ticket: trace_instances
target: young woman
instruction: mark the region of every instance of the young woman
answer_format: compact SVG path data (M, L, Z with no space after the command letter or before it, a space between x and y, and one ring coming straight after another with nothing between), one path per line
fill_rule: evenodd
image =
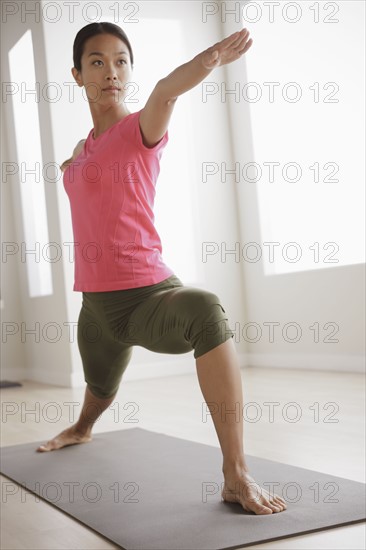
M82 359L86 385L83 408L78 422L36 450L41 451L55 450L67 445L90 442L93 424L116 396L123 374L131 358L133 345L138 345L159 353L179 354L194 350L200 387L210 410L223 454L223 500L240 503L245 510L261 515L286 510L285 500L260 488L249 474L243 447L243 402L240 369L230 327L221 302L214 293L184 285L163 260L161 242L154 225L153 205L161 155L168 140L168 124L178 97L204 80L214 68L238 60L250 47L252 42L246 29L235 33L205 50L158 82L141 111L131 113L124 102L126 84L132 79L133 53L128 37L120 27L111 23L90 23L77 33L74 44L74 65L72 73L78 85L85 87L94 127L75 148L72 157L63 163L64 185L70 201L75 247L75 290L84 293L78 323L78 344ZM239 404L239 415L223 412L236 410Z

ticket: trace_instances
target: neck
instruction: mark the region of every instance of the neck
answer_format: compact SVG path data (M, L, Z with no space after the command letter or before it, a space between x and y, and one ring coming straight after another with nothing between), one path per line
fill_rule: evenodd
M114 124L129 114L131 112L126 108L124 104L120 104L115 106L104 108L95 108L98 106L91 107L91 111L93 122L94 129L93 132L93 138L95 139Z

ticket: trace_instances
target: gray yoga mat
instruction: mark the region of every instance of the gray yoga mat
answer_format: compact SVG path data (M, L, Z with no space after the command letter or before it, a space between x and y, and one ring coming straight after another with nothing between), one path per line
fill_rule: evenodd
M65 447L56 451L39 453L35 450L44 440L26 444L1 448L1 473L12 481L6 480L7 486L2 488L3 504L17 488L13 481L39 496L126 550L184 550L233 549L365 521L365 484L346 479L253 456L246 456L251 475L260 485L274 483L274 491L286 501L288 510L263 516L245 511L239 503L227 503L221 500L222 472L222 456L220 448L197 443L135 427L118 431L93 434L93 442Z

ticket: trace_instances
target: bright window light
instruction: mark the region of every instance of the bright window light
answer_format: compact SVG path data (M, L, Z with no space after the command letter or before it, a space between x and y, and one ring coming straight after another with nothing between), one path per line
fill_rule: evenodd
M263 255L265 276L358 264L365 262L365 221L364 217L365 189L364 155L365 147L364 123L365 119L365 74L363 16L364 7L358 2L343 2L341 11L336 16L342 20L337 24L325 24L325 11L321 22L315 24L310 16L313 12L309 2L304 2L303 18L292 25L277 12L275 23L264 17L254 24L244 24L252 33L254 43L246 59L247 69L247 82L253 84L248 89L254 156L253 160L260 168L259 175L252 171L251 178L259 178L254 182L244 182L243 185L255 185L257 190L262 250L268 250ZM352 29L352 40L340 40L343 30ZM274 179L270 179L271 163L277 163L273 168ZM273 247L273 262L268 253L269 247Z
M35 297L53 294L51 263L52 259L48 233L47 216L44 185L38 105L39 98L36 89L36 81L32 37L28 29L9 52L10 79L14 89L12 96L16 145L18 170L18 177L21 201L22 223L24 232L18 245L21 259L26 264L29 297Z

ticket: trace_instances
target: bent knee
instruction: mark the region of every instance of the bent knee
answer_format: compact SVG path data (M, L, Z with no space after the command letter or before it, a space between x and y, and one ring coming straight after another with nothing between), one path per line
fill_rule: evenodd
M220 299L214 292L208 291L204 289L192 289L194 290L189 297L191 301L190 305L194 307L197 312L202 312L214 305L218 305L222 310L225 314L225 311L221 303Z
M96 398L101 399L107 400L114 396L117 392L118 391L118 387L116 387L112 389L102 389L99 387L91 384L87 382L87 386L89 390Z

